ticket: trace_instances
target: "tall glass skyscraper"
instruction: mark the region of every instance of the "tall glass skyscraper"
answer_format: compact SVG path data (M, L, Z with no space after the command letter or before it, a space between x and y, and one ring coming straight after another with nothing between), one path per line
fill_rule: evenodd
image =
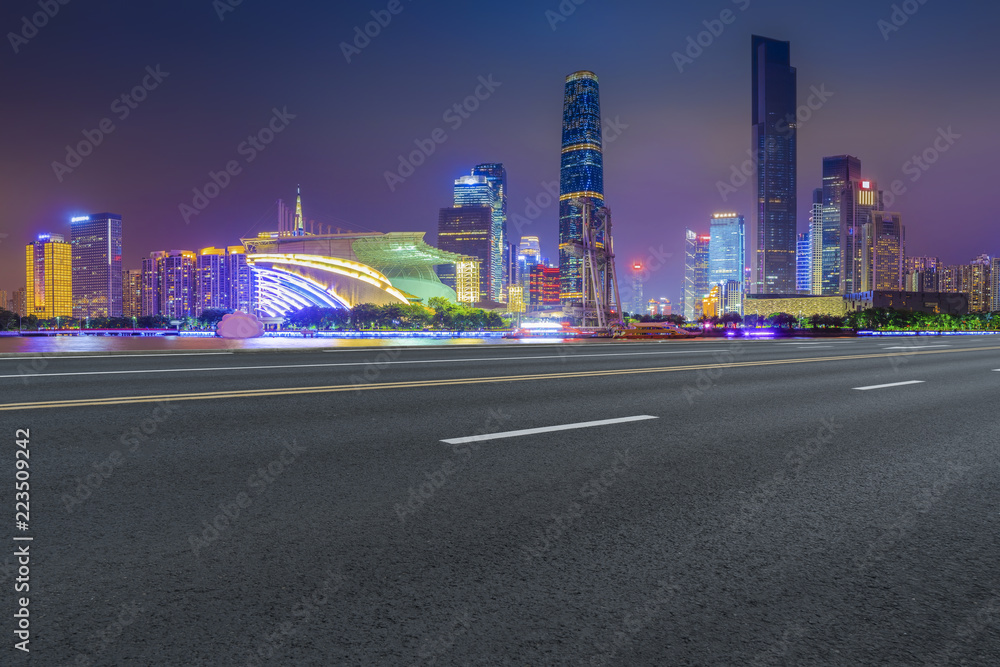
M726 213L713 215L710 225L709 264L709 286L721 284L733 279L743 284L745 264L745 221L742 215Z
M756 198L753 209L751 243L751 277L750 292L754 294L795 294L796 262L796 170L797 162L796 139L796 69L790 66L790 44L754 35L752 39L752 89L753 95L752 118L752 142L758 161Z
M507 197L507 172L502 163L482 163L473 168L472 175L485 177L495 193L495 202L493 206L492 229L493 243L496 248L496 256L499 266L493 265L495 279L491 281L492 290L496 293L494 300L505 302L506 288L510 283L512 265L515 259L512 255L507 229L507 216L508 212Z
M71 242L73 250L73 313L75 318L122 317L123 311L122 276L122 219L120 215L108 213L89 215L71 219Z
M692 322L702 315L702 301L708 294L710 289L709 276L709 262L711 235L699 235L688 228L685 233L685 282L683 298L683 315L687 321Z
M505 285L509 276L509 251L507 247L506 232L507 199L506 194L506 171L502 164L481 164L474 168L471 175L458 178L454 184L454 204L455 208L486 207L490 209L491 225L489 233L489 252L487 256L476 255L482 262L483 293L491 300L497 302L505 302Z
M813 240L821 247L820 251L822 266L818 267L821 283L819 294L828 295L852 292L851 288L851 240L854 215L854 195L852 184L861 178L861 164L858 158L848 155L823 157L823 209L820 229L821 237ZM848 289L844 292L845 280Z
M591 71L579 71L566 77L563 117L562 149L560 186L559 237L560 298L564 305L582 302L583 296L582 273L582 258L571 253L571 244L582 241L583 210L577 202L588 203L596 209L604 205L602 131L598 76Z

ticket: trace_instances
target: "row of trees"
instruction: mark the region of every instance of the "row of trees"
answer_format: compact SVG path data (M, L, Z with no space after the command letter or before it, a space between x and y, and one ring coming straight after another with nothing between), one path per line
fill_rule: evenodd
M79 319L67 317L40 319L34 315L21 317L16 313L6 310L0 309L0 331L15 331L19 330L30 331L58 329L87 329L96 330L119 329L167 329L172 327L168 318L158 315L133 318L117 317L96 317ZM223 310L205 310L199 318L183 318L181 328L192 329L196 328L213 329L225 314L233 311Z
M379 306L372 304L358 304L349 310L315 307L308 307L288 315L285 321L288 328L327 330L421 330L429 328L463 331L474 330L494 330L506 328L509 324L498 313L454 303L440 297L430 298L427 306L416 304L391 304Z

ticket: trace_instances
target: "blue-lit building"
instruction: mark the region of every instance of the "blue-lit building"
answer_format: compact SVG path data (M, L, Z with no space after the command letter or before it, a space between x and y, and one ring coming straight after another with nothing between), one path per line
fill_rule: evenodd
M493 205L492 226L492 242L496 248L496 256L500 266L493 264L494 278L491 282L491 289L496 295L493 300L506 303L507 287L510 283L512 268L517 253L512 251L507 231L507 216L508 212L507 193L507 171L502 163L482 163L473 168L472 175L485 177L488 183L495 193L495 201Z
M559 237L560 299L565 306L583 302L582 258L572 252L572 244L582 242L583 211L581 203L592 205L596 209L604 206L602 131L598 76L591 71L579 71L566 77L564 102L560 188Z
M476 207L489 208L491 223L488 242L488 256L475 255L482 261L482 277L486 288L482 293L494 302L505 302L505 286L509 277L510 254L506 237L506 172L502 164L483 164L477 166L469 176L463 176L454 182L454 207L466 209Z
M735 280L743 284L745 264L745 221L742 215L725 213L714 215L710 223L709 261L709 285L722 284L730 280Z
M122 216L110 213L101 213L71 218L71 224L73 307L73 316L80 319L106 317L123 317L122 265Z
M711 235L700 235L689 229L685 229L685 278L682 308L684 317L688 322L692 322L701 317L703 312L702 305L704 298L708 295L711 288L709 281L709 264Z
M814 244L819 245L822 265L819 269L821 283L819 295L832 295L856 291L853 284L852 269L852 246L854 215L854 201L852 184L861 178L861 163L858 158L848 155L823 157L822 166L823 177L821 238L814 239Z
M799 234L797 242L797 251L796 292L807 294L811 293L812 275L812 247L809 233Z
M795 292L796 270L796 171L797 163L796 130L797 120L796 69L790 66L790 43L756 36L752 36L752 142L758 163L756 191L751 226L750 258L751 262L750 294L786 294Z

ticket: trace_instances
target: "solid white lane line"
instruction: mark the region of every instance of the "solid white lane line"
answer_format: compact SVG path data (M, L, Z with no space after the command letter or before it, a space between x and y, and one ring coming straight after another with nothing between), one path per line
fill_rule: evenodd
M819 348L831 348L836 346L830 345L817 345L813 344L811 345L803 345L798 347L797 349L806 348L810 348L814 349Z
M883 347L883 349L890 350L914 350L934 348L950 347L951 345L941 344L939 345L933 345L911 346L899 346Z
M126 374L142 374L247 370L255 370L360 366L373 366L380 367L399 364L455 363L461 362L523 360L594 357L632 356L643 355L690 354L697 351L675 351L669 352L626 353L585 355L570 354L566 355L557 355L514 357L450 359L422 360L346 362L323 364L276 365L233 367L189 368L175 369L155 369L79 372L51 373L37 373L31 374L39 377L82 376ZM28 373L14 375L0 375L0 379L7 378L20 378ZM723 352L727 350L700 350L696 352Z
M865 391L885 388L889 388L909 385L920 384L925 383L925 381L910 381L895 383L862 387L853 388L856 390Z
M128 359L150 357L210 356L234 355L234 352L205 352L203 353L173 353L139 354L101 355L80 355L54 354L46 356L28 356L0 357L0 361L12 361L46 359L118 359L123 358Z
M536 428L489 434L442 440L442 442L449 444L460 444L490 440L501 439L560 431L580 429L616 424L647 420L658 419L658 417L646 415L587 422L547 427Z

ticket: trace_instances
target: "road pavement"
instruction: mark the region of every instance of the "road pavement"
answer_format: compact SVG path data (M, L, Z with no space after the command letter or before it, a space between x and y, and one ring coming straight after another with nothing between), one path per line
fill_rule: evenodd
M918 339L704 340L228 353L36 355L0 358L0 412L12 480L16 429L31 430L31 665L996 665L1000 649L1000 469L997 408L1000 391L1000 340L990 336ZM14 644L14 547L0 557L10 664L29 664Z

